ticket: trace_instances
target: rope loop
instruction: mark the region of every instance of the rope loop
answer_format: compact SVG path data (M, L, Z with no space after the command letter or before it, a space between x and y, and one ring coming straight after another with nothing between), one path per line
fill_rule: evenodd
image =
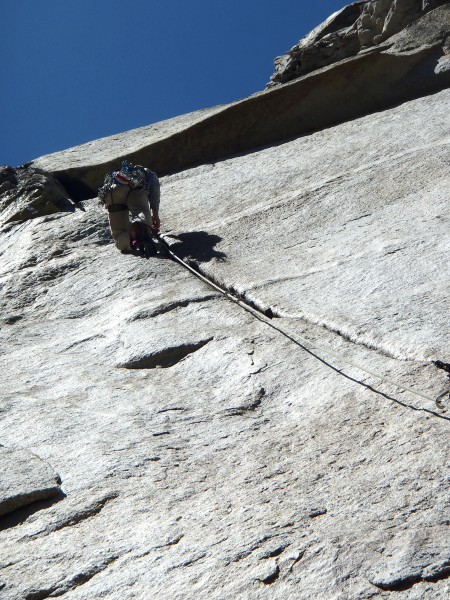
M446 396L448 396L447 400L450 401L450 390L445 390L438 395L435 400L436 405L440 410L445 411L447 410L447 407L442 403L442 399Z

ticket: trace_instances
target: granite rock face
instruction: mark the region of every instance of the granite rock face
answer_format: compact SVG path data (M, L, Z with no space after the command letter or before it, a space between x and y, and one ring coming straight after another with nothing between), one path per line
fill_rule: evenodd
M448 600L450 593L449 399L438 409L434 398L449 386L448 376L433 361L449 364L449 153L450 141L447 35L448 5L436 7L379 45L289 83L225 107L216 107L44 157L21 169L3 168L4 200L0 207L0 397L0 596L2 600L101 599L348 599ZM59 181L73 198L85 197L111 164L123 157L142 162L163 172L161 214L164 238L174 253L228 293L228 297L169 258L163 247L149 260L117 253L109 232L107 215L94 196L41 214L33 213L33 185L21 187L21 181ZM330 31L355 11L355 4L330 21ZM401 98L408 100L382 111L379 106ZM278 143L257 148L262 139ZM334 115L321 114L333 105Z
M389 597L444 600L449 594L449 412L438 411L432 398L446 386L446 375L430 362L436 358L449 363L448 340L449 90L307 136L162 178L162 221L170 247L203 273L272 318L274 330L161 254L149 260L120 255L111 243L106 216L95 199L84 202L84 208L8 224L0 237L2 417L0 424L0 443L16 451L33 452L61 476L61 493L53 501L0 519L0 585L2 599L64 597L71 599L122 598L369 599ZM370 371L425 394L425 398L370 375Z
M413 22L420 17L423 11L422 0L375 0L365 4L362 8L361 15L356 24L361 48L372 46L381 42L400 31L406 26Z
M67 192L58 180L52 175L42 170L26 166L15 168L7 167L0 167L0 225L14 221L21 221L63 211L74 211L74 205Z
M290 81L320 68L357 54L361 48L358 33L357 23L366 2L362 1L353 3L336 12L296 44L287 54L275 58L275 72L268 85L270 87Z
M0 447L0 517L37 501L44 500L60 494L59 477L50 466L29 451Z

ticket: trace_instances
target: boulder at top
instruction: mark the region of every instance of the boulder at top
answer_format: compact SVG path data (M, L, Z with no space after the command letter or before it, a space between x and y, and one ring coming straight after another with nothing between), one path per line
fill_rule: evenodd
M409 26L440 5L450 4L448 0L362 0L351 4L333 14L323 23L302 39L287 54L275 58L275 72L272 76L268 85L270 87L288 82L321 68L357 54L362 50L375 47ZM417 46L428 42L419 33L416 39ZM448 11L440 12L444 22L449 20Z

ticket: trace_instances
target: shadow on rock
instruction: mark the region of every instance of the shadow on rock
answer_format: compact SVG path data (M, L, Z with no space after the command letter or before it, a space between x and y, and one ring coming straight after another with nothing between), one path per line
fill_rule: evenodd
M49 508L55 504L65 499L66 495L61 489L57 494L51 497L33 502L27 506L21 507L1 517L0 518L0 532L24 523L30 516L42 510Z
M223 239L219 236L210 234L204 231L193 232L188 232L173 236L178 241L171 245L171 250L178 256L183 259L188 258L204 262L207 262L215 258L222 261L226 258L226 254L213 248Z

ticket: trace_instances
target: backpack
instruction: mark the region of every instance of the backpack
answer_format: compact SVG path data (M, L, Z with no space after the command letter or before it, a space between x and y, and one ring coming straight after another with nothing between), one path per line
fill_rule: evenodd
M149 190L149 183L146 169L139 165L133 165L124 159L120 170L109 173L105 176L103 186L98 189L98 196L103 205L106 198L115 188L120 188L123 186L127 186L128 190L127 194L134 189L144 189Z
M127 180L126 183L132 189L145 189L146 187L147 176L146 169L139 165L133 165L124 160L120 171L116 172L116 178L122 178L123 180Z

